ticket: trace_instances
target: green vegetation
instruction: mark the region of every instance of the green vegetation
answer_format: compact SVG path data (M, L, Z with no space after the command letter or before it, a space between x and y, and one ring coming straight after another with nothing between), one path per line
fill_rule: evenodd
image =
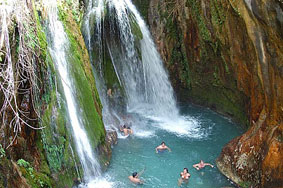
M149 8L150 0L133 0L134 5L135 4L139 11L145 21L148 21L148 12Z
M143 35L139 26L135 18L131 13L129 16L130 20L131 30L133 34L134 35L136 40L138 40L138 41L143 39Z
M65 140L60 142L60 140L58 144L48 144L47 140L46 142L46 137L44 133L42 133L42 140L44 143L43 147L46 153L46 154L50 169L54 172L56 172L60 171L62 166L63 156L64 146Z
M63 0L65 1L61 1L59 5L62 11L61 10L60 14L64 14L66 17L67 13L69 17L70 16L72 16L73 20L80 26L82 22L83 14L83 10L80 10L79 0ZM71 13L70 15L68 14L69 10Z
M45 98L49 98L49 101L43 116L42 117L41 125L46 127L41 133L41 142L37 142L37 147L42 149L40 150L45 151L45 155L41 156L41 158L46 158L47 163L42 162L40 169L47 174L50 174L49 169L51 170L52 174L56 174L56 175L61 177L59 182L56 182L56 187L69 186L73 186L73 179L77 178L76 168L74 161L79 161L77 155L73 156L70 147L71 143L70 139L69 131L66 127L67 125L66 114L66 110L64 107L64 102L62 98L57 98L56 92L53 88L52 92Z
M119 90L121 90L123 89L120 85L119 81L113 66L112 61L110 57L108 52L106 52L104 58L104 69L103 67L104 75L104 80L105 78L107 88L111 88L113 89L118 87Z
M2 158L6 156L5 150L4 149L0 143L0 158Z
M34 169L29 162L28 162L23 159L19 159L17 162L23 175L27 180L29 184L30 185L35 188L37 188L46 187L44 188L50 187L50 188L52 187L51 183L49 179L46 175L39 173L36 171Z
M241 188L250 188L252 185L252 183L250 182L240 182L239 184Z
M32 0L27 8L30 9L27 15L22 15L25 21L18 23L15 20L9 29L13 62L17 60L18 56L21 51L19 44L23 44L24 50L27 49L22 57L32 59L32 66L36 68L36 80L39 89L33 102L34 106L41 115L36 126L46 127L42 130L38 130L35 135L32 131L24 134L32 135L30 140L18 136L24 140L24 146L30 148L31 152L25 151L25 159L35 158L35 163L29 162L21 158L16 162L23 177L27 180L27 184L33 187L72 187L74 179L78 179L79 174L82 174L78 156L72 152L73 144L71 140L72 138L67 128L69 123L66 117L66 110L64 104L64 97L62 94L62 85L56 82L58 79L52 58L48 51L46 38L42 24L46 22L46 11L41 2ZM84 117L92 144L95 148L98 144L104 144L105 132L101 117L101 110L102 108L96 88L87 53L79 26L83 12L78 9L77 4L74 7L73 0L66 0L63 10L62 7L59 12L64 23L65 28L70 41L69 55L68 59L73 67L71 71L75 78L74 82L79 89L76 93L79 99L80 105L86 113ZM0 143L0 188L3 181L10 181L6 179L11 177L12 173L7 171L14 168L11 160L15 159L14 153L8 155L12 159L7 159L5 151ZM0 62L4 61L5 52L0 51ZM37 145L27 143L25 140L32 141ZM7 172L9 177L3 176L3 172ZM11 181L18 182L18 177ZM17 153L17 147L14 152ZM22 131L27 131L23 128Z
M224 23L226 19L225 13L224 12L224 8L222 6L224 5L220 4L222 3L216 0L212 0L211 2L210 0L210 7L212 18L211 18L214 25L217 26L222 26Z
M196 20L199 28L200 33L200 37L205 41L211 41L211 34L207 27L206 23L205 22L205 18L203 16L200 4L201 2L197 0L187 0L186 6L190 7L191 10L195 20Z
M80 107L82 108L84 113L82 115L84 120L85 126L86 131L91 142L91 144L94 148L98 146L98 144L104 143L105 135L105 131L101 117L101 111L102 107L100 101L98 92L96 88L95 81L92 72L88 54L79 27L69 15L69 12L61 13L63 9L59 7L59 12L60 18L63 23L65 30L69 40L69 51L72 53L69 53L68 60L71 64L70 69L74 83L76 87L76 93L79 103Z

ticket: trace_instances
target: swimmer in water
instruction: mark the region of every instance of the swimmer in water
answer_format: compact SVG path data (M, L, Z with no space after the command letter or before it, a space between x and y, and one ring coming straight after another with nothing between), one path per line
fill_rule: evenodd
M161 145L160 145L155 148L156 152L156 153L161 152L167 149L170 153L171 151L171 150L167 145L166 147L165 142L162 142Z
M132 175L128 177L130 181L136 184L143 184L143 182L140 178L139 180L140 173L135 172L133 173L132 174Z
M214 167L212 164L208 163L204 163L204 161L202 160L200 160L200 163L194 164L193 167L197 169L198 170L199 170L205 167L206 166L211 166L213 169Z
M122 126L120 127L120 131L124 133L124 136L128 136L129 134L133 134L133 132L131 128L126 126L125 124L124 126Z
M188 183L188 181L191 176L189 172L188 173L188 168L184 168L183 170L184 171L180 173L180 177L178 181L178 186L180 186L183 182Z

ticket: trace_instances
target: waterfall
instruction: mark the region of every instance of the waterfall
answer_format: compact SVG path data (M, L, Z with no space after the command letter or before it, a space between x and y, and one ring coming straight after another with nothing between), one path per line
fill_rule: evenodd
M144 79L144 89L145 87L144 95L145 101L150 104L153 109L153 113L164 118L165 117L169 117L174 119L178 118L179 114L173 92L173 89L171 85L167 74L163 66L163 63L159 54L156 49L156 48L149 31L144 21L130 0L125 0L126 4L131 12L135 15L135 18L142 32L143 38L140 42L141 46L142 59L143 71L143 75L141 75L141 79ZM136 101L132 104L135 105Z
M67 54L69 51L69 44L67 36L64 30L63 24L59 21L57 13L57 4L56 0L50 0L46 6L48 14L47 35L48 47L58 73L60 77L66 102L69 119L70 120L72 133L76 147L76 150L83 168L84 176L85 181L89 181L95 177L101 175L100 167L99 163L96 158L85 130L83 122L80 113L79 106L77 103L78 99L76 98L74 85L70 76L69 67L67 60Z
M136 113L146 117L161 121L167 121L178 120L179 122L180 117L174 96L174 93L167 74L163 66L163 63L153 41L149 31L144 21L130 0L111 0L107 1L103 0L92 1L90 0L86 14L83 31L90 55L91 53L97 56L90 56L93 61L94 69L96 80L100 86L99 93L104 109L108 114L103 113L105 121L105 116L109 117L109 113L114 114L119 119L117 116L123 116L122 109L116 110L118 102L109 104L109 98L106 94L108 89L106 83L104 72L105 60L102 55L107 54L111 57L111 62L120 85L123 89L124 95L121 96L121 92L118 92L120 96L115 97L119 100L123 97L125 101L125 107L127 112ZM118 88L114 92L115 95ZM109 123L105 122L106 125Z

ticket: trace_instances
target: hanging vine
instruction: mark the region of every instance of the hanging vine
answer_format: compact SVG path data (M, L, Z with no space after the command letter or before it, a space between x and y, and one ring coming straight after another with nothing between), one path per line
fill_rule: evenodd
M33 129L43 129L32 126L30 122L36 121L39 116L35 106L36 96L39 92L38 84L39 80L37 76L37 68L40 63L39 59L40 53L40 48L37 44L37 36L32 15L27 6L26 1L22 0L18 1L12 0L11 1L7 1L0 4L0 28L1 32L0 37L0 89L2 93L0 96L0 117L2 121L0 129L4 129L7 125L12 130L13 134L8 136L14 136L7 148L12 145L21 131L23 126L26 126ZM31 116L31 111L35 113L36 117Z

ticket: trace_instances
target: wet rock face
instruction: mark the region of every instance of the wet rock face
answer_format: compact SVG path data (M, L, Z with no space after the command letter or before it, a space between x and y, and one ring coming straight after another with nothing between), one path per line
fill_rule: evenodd
M258 187L280 187L283 183L283 162L282 142L283 92L283 54L282 50L283 42L282 28L283 18L283 3L279 0L268 1L264 0L243 0L235 1L223 0L219 1L213 0L183 0L165 1L151 0L148 13L148 21L154 38L161 55L169 72L171 81L180 100L190 101L207 106L226 114L243 124L249 125L248 131L225 146L217 161L218 167L225 175L243 187L254 185Z
M112 130L108 130L106 136L106 141L108 145L112 146L117 144L118 142L118 136L116 131Z
M100 156L100 160L102 165L102 170L106 170L110 163L111 158L112 154L112 147L117 144L118 140L118 136L116 131L114 130L107 130L107 132L105 140L105 144L102 144L98 146L98 152Z

